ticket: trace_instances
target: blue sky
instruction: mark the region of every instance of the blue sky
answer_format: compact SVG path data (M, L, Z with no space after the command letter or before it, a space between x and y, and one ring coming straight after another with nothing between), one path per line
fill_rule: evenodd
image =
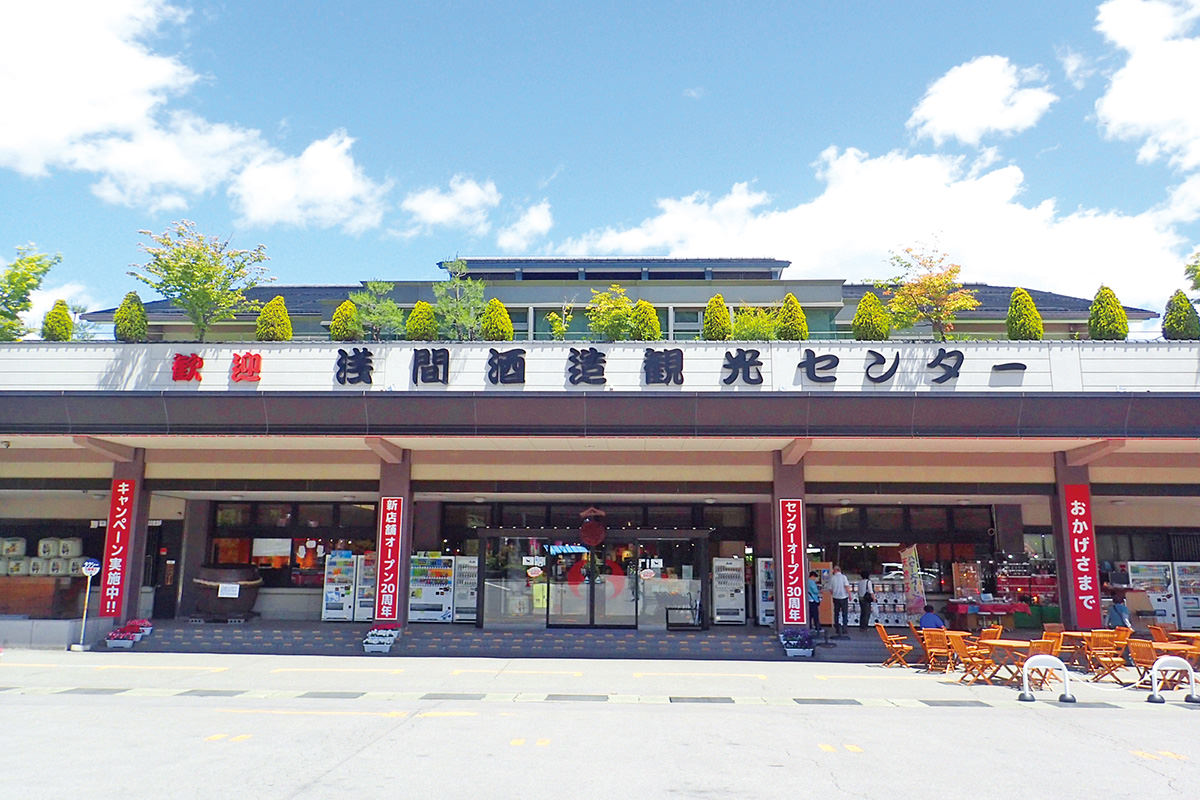
M1160 310L1172 291L1185 286L1182 267L1200 239L1200 0L1079 2L438 3L196 2L106 1L0 5L0 259L28 241L64 259L44 283L39 309L61 295L95 308L113 305L131 288L154 297L125 273L143 260L138 229L161 231L182 217L242 248L266 244L270 271L283 284L437 277L436 261L456 254L763 256L792 260L791 277L885 277L887 251L914 244L941 247L963 266L964 279L1090 295L1105 282L1128 304Z

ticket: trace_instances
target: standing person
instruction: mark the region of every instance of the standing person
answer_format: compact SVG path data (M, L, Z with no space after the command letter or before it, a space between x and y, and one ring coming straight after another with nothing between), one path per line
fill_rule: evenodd
M809 629L816 631L821 630L821 624L819 618L821 600L820 595L820 588L817 580L818 576L818 572L814 570L809 572L806 587L809 618Z
M870 579L870 571L863 568L860 572L860 578L857 582L856 591L860 606L859 631L866 631L869 625L873 600L873 588Z
M834 619L835 635L845 635L848 628L848 609L850 585L849 581L842 572L839 565L835 565L830 576L829 585L834 607Z

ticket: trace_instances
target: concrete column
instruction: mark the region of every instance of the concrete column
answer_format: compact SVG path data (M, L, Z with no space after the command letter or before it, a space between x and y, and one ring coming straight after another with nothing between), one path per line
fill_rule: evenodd
M1055 463L1055 492L1051 500L1051 521L1055 544L1056 562L1056 571L1058 576L1059 598L1063 624L1069 629L1075 629L1078 624L1075 613L1075 593L1073 583L1069 580L1071 573L1069 559L1071 548L1069 533L1069 519L1065 501L1064 487L1069 484L1090 484L1089 470L1087 466L1067 466L1065 452L1058 452L1054 454Z
M781 451L774 451L773 456L774 461L773 488L773 499L771 511L773 553L778 554L783 550L783 538L779 510L779 500L786 498L805 498L805 488L803 458L797 464L784 464ZM777 560L776 565L775 619L777 632L781 629L784 617L783 598L780 586L779 564ZM806 534L801 543L805 578L807 580L807 541ZM802 509L806 525L807 506Z
M411 489L411 450L403 450L400 460L395 463L381 459L380 466L379 497L402 497L404 505L401 522L399 547L400 555L398 590L398 621L401 626L407 626L409 583L413 545L413 519L415 511Z
M995 505L994 510L994 515L996 542L997 548L1003 552L1013 554L1019 554L1024 552L1024 529L1021 505Z
M138 617L138 607L145 570L148 539L149 494L145 486L145 449L135 448L131 460L115 462L113 468L113 481L129 480L136 483L131 505L129 551L129 559L127 563L126 584L118 619L122 621Z
M185 506L178 580L179 584L179 598L176 617L189 617L196 613L198 590L192 579L198 575L200 567L209 559L208 545L212 503L206 500L187 500Z
M773 511L774 507L771 503L757 503L752 506L754 538L753 545L755 558L772 558L775 552Z

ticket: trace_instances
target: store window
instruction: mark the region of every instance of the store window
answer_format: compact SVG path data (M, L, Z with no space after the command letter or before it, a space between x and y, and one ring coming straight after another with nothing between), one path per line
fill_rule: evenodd
M869 506L865 508L867 528L874 531L898 532L904 530L904 516L902 507L874 506Z
M373 529L376 525L376 505L369 503L364 504L339 504L338 509L338 528L369 528Z
M697 309L690 310L675 308L674 313L674 326L671 338L675 340L695 340L700 338L701 330L701 312Z
M1131 536L1132 542L1132 561L1167 561L1171 560L1170 544L1168 535L1164 533L1136 533Z
M726 505L705 505L703 512L703 526L718 529L736 529L743 530L751 528L750 511L748 506Z
M300 504L298 508L299 524L301 528L328 528L333 526L334 507L330 504Z
M218 528L250 526L252 507L250 503L217 503L215 514L215 523Z
M856 531L860 529L858 508L847 506L824 506L822 510L823 529L830 531Z
M987 507L961 507L952 509L952 513L955 530L961 532L973 532L984 533L993 527L991 509Z
M680 506L650 506L647 510L647 528L685 528L689 529L693 527L693 514L692 507L687 505Z
M290 526L293 516L292 504L272 503L259 503L257 507L255 523L259 526L284 528Z
M940 507L932 507L912 506L908 508L911 530L915 532L944 532L948 530L947 509Z
M506 504L501 507L500 525L505 528L527 528L532 529L545 527L546 521L546 506L539 504ZM576 512L576 524L578 524L578 512L579 508Z

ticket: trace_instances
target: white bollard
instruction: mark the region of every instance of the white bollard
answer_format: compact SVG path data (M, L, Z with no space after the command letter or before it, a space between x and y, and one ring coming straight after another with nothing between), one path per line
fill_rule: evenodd
M1061 670L1064 684L1064 692L1059 698L1059 703L1073 703L1077 700L1070 692L1068 671L1066 665L1057 657L1046 654L1037 654L1026 659L1022 669L1022 690L1017 700L1028 702L1033 702L1035 698L1029 687L1029 672L1033 669L1050 669Z
M1184 702L1193 703L1200 703L1200 696L1196 695L1195 675L1190 663L1178 656L1165 655L1158 658L1150 668L1151 680L1151 693L1146 702L1161 704L1166 700L1159 694L1160 680L1160 673L1167 671L1187 671L1189 684L1189 693Z

